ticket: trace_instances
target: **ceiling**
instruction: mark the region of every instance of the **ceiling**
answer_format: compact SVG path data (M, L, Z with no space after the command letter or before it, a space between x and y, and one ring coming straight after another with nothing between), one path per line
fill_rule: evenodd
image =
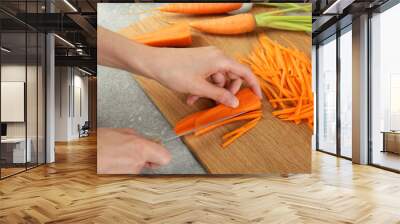
M25 56L32 59L36 54L37 48L31 40L33 35L27 34L28 46L25 42L25 31L37 33L52 32L56 33L55 43L56 65L69 66L78 66L95 73L97 64L96 61L96 28L97 24L96 13L96 4L101 1L91 0L47 0L47 5L45 0L0 0L0 21L2 32L2 46L12 50L8 53L2 52L3 59L18 61L24 60Z
M327 38L332 35L338 30L342 29L352 23L353 18L357 17L363 13L366 13L375 9L389 1L390 0L312 0L313 8L313 43L316 44Z
M132 2L132 0L127 1L109 0L47 0L47 9L45 0L0 0L0 22L3 33L6 33L2 42L4 46L15 49L13 54L22 56L25 52L25 43L24 34L26 29L42 32L54 32L59 35L62 39L58 38L55 39L57 62L60 65L83 66L95 71L96 69L96 38L97 16L96 7L97 3L112 2ZM317 42L335 32L338 24L344 27L347 23L351 23L352 17L356 16L360 13L383 4L389 0L312 0L304 2L311 2L313 5L313 43ZM34 44L28 43L28 53L34 52L35 48ZM76 47L74 47L62 40L63 38ZM52 13L48 13L51 9Z

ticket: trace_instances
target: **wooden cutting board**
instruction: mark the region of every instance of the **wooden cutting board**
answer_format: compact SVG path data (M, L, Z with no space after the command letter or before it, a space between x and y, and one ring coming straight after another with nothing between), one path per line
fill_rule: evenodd
M309 173L311 169L311 131L305 124L297 125L279 120L271 115L272 109L269 103L263 99L263 111L264 117L256 127L225 149L220 146L223 134L244 124L238 123L225 126L198 137L191 136L183 137L184 141L209 173L214 174L254 174L277 173ZM266 32L268 36L284 45L290 40L299 49L310 55L311 47L311 36L301 32L289 32L263 29L250 34L233 36L218 36L204 34L194 31L193 47L212 45L216 46L232 57L238 54L247 55L257 41L257 33ZM170 90L151 80L138 76L137 80L141 86L161 112L173 126L182 118L189 114L214 105L209 100L202 100L192 107L185 104L185 96ZM133 31L139 34L156 30L167 25L171 22L186 20L204 19L209 17L196 17L168 14L161 16L157 15L147 18L132 26ZM266 9L252 9L258 12Z

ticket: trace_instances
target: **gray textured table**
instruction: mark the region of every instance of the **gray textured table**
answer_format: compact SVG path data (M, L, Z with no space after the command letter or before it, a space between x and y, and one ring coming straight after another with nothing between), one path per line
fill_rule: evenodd
M174 135L172 128L157 108L153 104L134 79L131 73L101 66L98 66L97 70L98 90L98 126L103 127L126 128L133 128L147 136L159 137L166 138ZM109 29L115 31L147 16L149 14L138 13L157 5L158 4L118 3L103 3L98 5L98 25ZM169 150L172 156L172 160L169 165L154 170L146 169L142 171L146 174L202 174L206 172L193 156L186 146L179 138L177 140L167 143L165 147Z

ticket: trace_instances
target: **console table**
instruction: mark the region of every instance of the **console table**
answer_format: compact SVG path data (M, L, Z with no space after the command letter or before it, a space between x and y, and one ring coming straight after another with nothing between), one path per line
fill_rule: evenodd
M1 139L1 159L3 159L8 163L12 163L16 164L21 163L31 162L31 140L30 138L24 139L26 138L7 138L5 139ZM26 150L25 152L25 145L27 145Z
M390 152L398 154L400 154L400 131L384 131L380 133L384 134L383 135L383 148L382 152Z

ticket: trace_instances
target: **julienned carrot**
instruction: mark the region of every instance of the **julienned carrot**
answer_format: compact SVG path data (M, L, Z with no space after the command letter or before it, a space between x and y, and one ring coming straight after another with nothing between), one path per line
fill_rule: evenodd
M294 97L296 98L278 98L270 100L270 102L279 102L292 101L296 101L301 99L298 97ZM302 100L309 99L307 98L303 98Z
M239 128L236 129L223 135L222 138L224 140L226 140L232 137L233 136L243 132L243 130L244 130L250 126L248 125L250 125L258 121L259 119L260 118L256 118L248 122L244 125Z
M258 76L261 87L271 105L276 110L271 113L278 118L287 121L291 121L297 124L305 121L309 127L313 127L313 96L311 84L311 62L309 57L294 47L290 41L286 39L290 47L283 46L274 41L267 36L263 34L259 36L259 44L255 46L250 55L246 58L241 58L240 61L250 66L254 73Z
M229 145L235 140L250 130L257 125L258 121L262 118L257 118L253 120L245 124L245 125L238 129L239 131L231 137L225 141L222 145L223 148L225 148Z
M226 13L241 8L242 4L243 3L172 3L160 7L158 10L164 12L178 13L185 14L201 15L212 14L217 14Z
M223 125L231 123L236 121L247 120L261 117L262 115L262 114L261 110L256 110L258 111L249 112L242 115L237 116L227 120L214 124L202 129L196 131L194 135L197 136L201 135L210 131L214 129Z
M184 47L188 46L192 44L192 37L190 27L186 24L180 23L182 24L175 24L158 30L140 35L135 35L134 28L130 26L117 32L122 35L134 41L144 44L157 47Z
M245 13L241 14L215 19L197 21L190 23L191 26L203 32L217 34L238 34L250 32L254 30L256 26L256 23L254 17L251 13Z
M190 25L195 28L203 32L207 33L227 35L241 34L250 32L254 31L256 27L266 27L285 30L298 31L302 31L311 32L312 28L311 16L289 16L273 15L277 13L270 12L267 12L254 15L250 13L246 13L220 18L209 19L191 22ZM301 8L294 8L290 10L301 10Z
M261 105L261 101L250 89L246 88L239 91L236 95L239 101L239 106L236 108L231 108L221 104L207 110L197 112L188 116L177 122L174 129L176 134L178 135L197 128L201 128L203 126L211 123L211 125L196 131L194 136L197 136L212 130L222 125L241 120L255 119L259 120L262 116ZM234 116L232 118L220 122L217 121L230 116ZM246 125L237 130L242 130ZM212 122L218 122L215 124ZM232 142L233 140L229 141Z

